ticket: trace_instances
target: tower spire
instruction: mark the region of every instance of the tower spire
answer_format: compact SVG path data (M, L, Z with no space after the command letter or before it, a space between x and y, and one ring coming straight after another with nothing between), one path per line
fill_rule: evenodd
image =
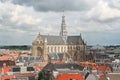
M63 39L66 44L67 37L67 33L65 21L65 17L63 13L62 19L61 28L60 35Z

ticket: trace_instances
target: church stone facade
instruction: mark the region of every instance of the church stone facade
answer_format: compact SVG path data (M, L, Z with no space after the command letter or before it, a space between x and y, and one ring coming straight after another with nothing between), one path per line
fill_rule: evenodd
M37 37L32 43L32 56L40 56L44 61L48 61L48 54L51 53L68 53L74 61L83 61L85 51L86 47L86 43L85 45L83 38L82 40L81 34L79 35L71 36L67 35L67 31L65 21L65 17L63 14L62 19L60 34L58 35L43 35L39 33Z

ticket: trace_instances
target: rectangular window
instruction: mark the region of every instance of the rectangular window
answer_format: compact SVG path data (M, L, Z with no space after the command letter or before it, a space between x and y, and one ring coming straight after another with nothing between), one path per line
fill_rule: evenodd
M20 72L20 68L13 68L12 71L15 72Z
M34 68L32 67L27 67L27 71L34 71Z

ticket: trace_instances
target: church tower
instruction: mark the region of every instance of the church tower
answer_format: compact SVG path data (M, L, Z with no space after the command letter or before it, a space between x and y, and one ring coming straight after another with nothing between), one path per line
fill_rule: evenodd
M65 21L65 16L63 14L62 19L61 28L60 35L63 39L66 44L67 37L67 33Z

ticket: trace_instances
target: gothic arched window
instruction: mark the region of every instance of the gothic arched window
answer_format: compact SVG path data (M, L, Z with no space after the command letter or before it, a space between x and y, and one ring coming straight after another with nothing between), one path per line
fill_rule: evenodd
M58 47L58 52L60 52L60 47Z
M61 52L63 52L63 47L61 47Z
M53 52L53 47L51 47L51 52Z
M56 45L54 48L54 52L56 52Z

